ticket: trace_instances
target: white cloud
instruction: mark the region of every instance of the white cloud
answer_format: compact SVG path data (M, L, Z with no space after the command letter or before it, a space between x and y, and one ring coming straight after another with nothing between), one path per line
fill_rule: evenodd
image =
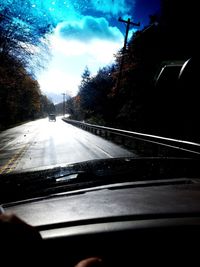
M67 40L79 40L82 42L88 42L95 38L96 39L100 39L117 41L121 35L122 35L120 31L117 27L109 26L109 25L108 21L104 18L102 17L98 18L90 16L84 16L80 19L75 21L69 20L71 21L66 21L58 25L57 30L61 36Z
M97 72L100 67L103 67L111 63L114 59L113 55L122 47L123 43L123 36L119 31L118 39L114 40L110 39L98 39L93 36L89 42L87 42L75 39L65 39L60 36L60 26L59 24L54 33L50 38L51 47L52 53L52 59L47 69L42 73L38 74L38 80L40 84L42 91L47 92L54 92L60 94L66 92L74 97L78 91L78 87L81 80L81 76L86 65L87 65L93 75Z
M70 95L74 96L74 91L78 86L80 81L77 78L75 74L74 76L70 73L68 74L61 69L54 68L54 66L52 66L52 67L48 69L48 71L42 74L39 79L39 82L43 92L53 92L59 94L66 92Z

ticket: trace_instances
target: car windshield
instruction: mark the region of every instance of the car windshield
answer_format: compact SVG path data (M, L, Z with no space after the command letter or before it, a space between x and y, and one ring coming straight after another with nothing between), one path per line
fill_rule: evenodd
M64 173L64 180L75 181L72 179L85 175L86 169L88 174L86 184L96 176L89 166L89 162L93 162L99 176L110 175L111 168L115 175L127 174L127 170L134 170L137 162L143 180L152 178L144 167L144 162L157 168L157 173L163 172L160 163L167 159L171 167L177 164L181 168L184 164L180 159L189 160L190 171L195 169L191 160L198 161L200 152L199 131L199 114L197 70L199 42L196 37L197 27L194 12L196 3L176 0L65 0L0 0L0 163L1 187L7 183L9 175L17 173L15 177L22 179L23 173L45 171L70 167L71 172ZM61 182L63 175L56 175L53 171L51 176ZM72 172L72 165L76 167ZM78 162L82 167L78 168Z

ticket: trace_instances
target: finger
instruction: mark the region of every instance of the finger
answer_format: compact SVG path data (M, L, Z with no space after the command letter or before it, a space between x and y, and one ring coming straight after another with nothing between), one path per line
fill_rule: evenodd
M83 260L78 263L75 267L98 267L103 266L102 264L102 260L100 258L94 257L90 257L92 258L88 258Z

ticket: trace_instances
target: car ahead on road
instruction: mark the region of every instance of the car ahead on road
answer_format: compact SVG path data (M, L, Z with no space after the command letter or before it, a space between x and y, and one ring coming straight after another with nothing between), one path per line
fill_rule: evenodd
M50 122L51 121L54 121L55 123L56 119L56 115L54 114L49 114L48 118Z

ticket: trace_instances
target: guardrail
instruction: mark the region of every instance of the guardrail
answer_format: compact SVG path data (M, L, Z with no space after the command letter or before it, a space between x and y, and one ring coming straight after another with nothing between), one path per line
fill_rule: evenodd
M200 144L193 142L186 141L169 138L147 134L118 129L96 125L68 119L66 118L61 118L66 122L74 126L78 127L91 133L100 136L113 142L124 146L132 150L140 155L151 156L184 156L188 157L190 155L198 157L200 156Z

